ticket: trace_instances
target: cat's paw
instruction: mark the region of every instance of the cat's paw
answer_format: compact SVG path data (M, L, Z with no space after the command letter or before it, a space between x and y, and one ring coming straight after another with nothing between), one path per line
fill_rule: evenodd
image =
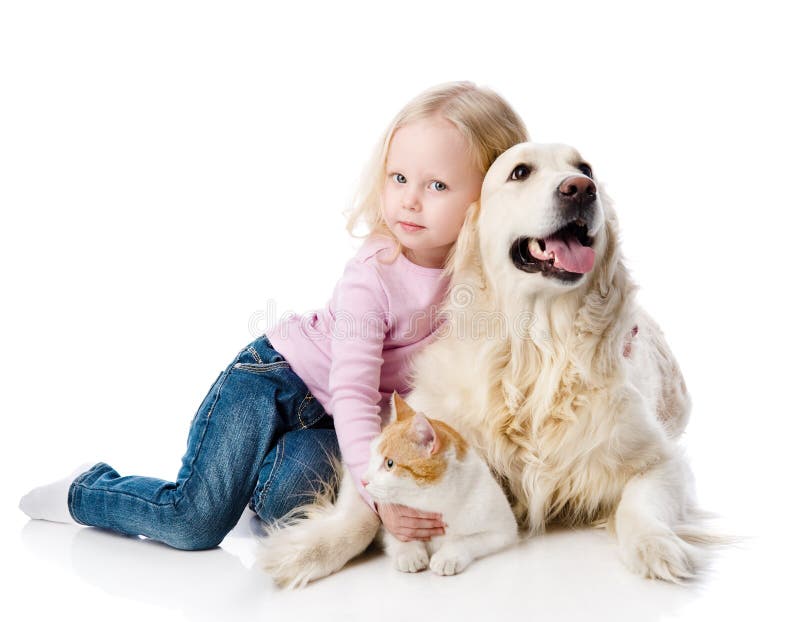
M394 558L394 565L396 569L402 572L407 572L414 573L428 568L429 559L427 551L424 546L412 546L410 547L404 547L395 553Z
M457 574L463 571L470 563L472 559L468 552L462 549L447 547L443 547L431 557L429 566L432 571L443 576L447 576Z

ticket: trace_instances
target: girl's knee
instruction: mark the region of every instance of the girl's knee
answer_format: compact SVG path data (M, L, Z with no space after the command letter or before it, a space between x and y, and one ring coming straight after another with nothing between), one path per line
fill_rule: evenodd
M167 533L163 534L161 539L167 544L177 549L190 551L211 549L216 548L220 544L232 527L224 513L217 513L194 510L177 516Z
M211 533L189 532L191 533L176 534L165 542L170 546L179 550L192 551L206 550L216 548L221 543L224 538L224 534L222 535Z

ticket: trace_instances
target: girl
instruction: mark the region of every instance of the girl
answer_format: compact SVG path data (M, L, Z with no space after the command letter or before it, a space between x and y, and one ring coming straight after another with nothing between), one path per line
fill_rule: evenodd
M445 266L470 204L478 199L483 177L495 158L512 145L527 140L527 131L518 116L498 94L465 81L436 86L410 101L392 121L366 171L348 227L350 234L362 222L370 233L360 249L348 263L327 307L312 314L290 317L241 350L213 384L191 424L187 449L175 483L142 476L121 476L105 462L83 467L65 479L34 489L20 501L20 508L31 518L96 526L131 535L145 535L182 550L215 548L236 523L247 505L269 523L312 499L319 482L328 482L332 472L328 456L340 454L366 502L378 512L387 529L400 540L425 539L444 532L440 517L401 506L374 505L360 483L368 462L370 441L381 431L380 411L394 390L404 395L410 389L406 380L411 356L431 340L435 327L435 310L448 288Z

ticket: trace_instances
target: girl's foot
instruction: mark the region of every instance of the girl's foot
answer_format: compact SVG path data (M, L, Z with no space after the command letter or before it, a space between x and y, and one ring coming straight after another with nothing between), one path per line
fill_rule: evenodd
M29 493L22 497L19 504L19 508L32 519L38 519L56 522L77 524L72 518L68 508L68 494L70 486L76 477L90 469L92 465L87 463L80 466L72 472L69 476L49 484L32 489Z

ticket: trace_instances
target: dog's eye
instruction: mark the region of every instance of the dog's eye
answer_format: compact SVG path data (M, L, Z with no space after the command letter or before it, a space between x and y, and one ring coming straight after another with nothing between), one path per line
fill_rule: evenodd
M532 170L530 166L526 164L518 164L513 170L510 175L509 180L524 180L531 174Z
M592 171L591 167L587 164L585 163L581 163L577 165L577 167L581 173L586 176L590 178L593 178Z
M394 463L392 459L390 458L386 458L385 461L385 466L387 470L390 470L394 465Z

